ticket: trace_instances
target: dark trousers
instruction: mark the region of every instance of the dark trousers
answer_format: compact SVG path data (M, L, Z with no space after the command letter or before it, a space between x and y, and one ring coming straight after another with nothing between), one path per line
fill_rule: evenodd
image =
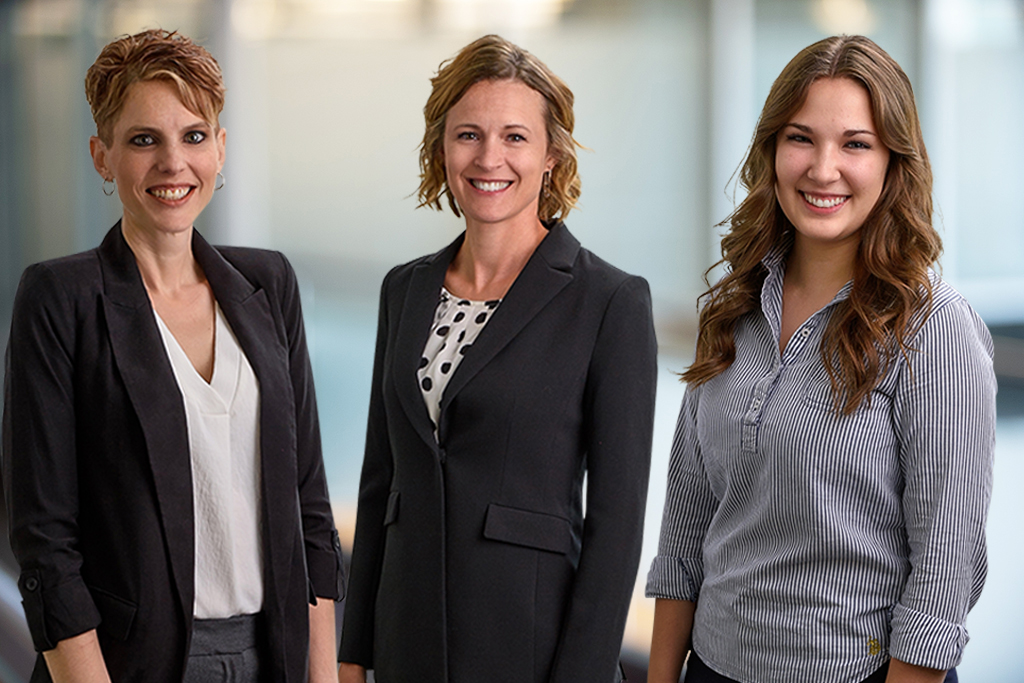
M696 652L691 650L688 661L684 683L739 683L734 680L726 677L712 670L697 656ZM888 660L884 665L863 681L863 683L884 683L888 672L889 665ZM959 683L955 668L947 672L945 683Z
M183 683L254 683L260 680L260 646L263 640L262 625L262 614L250 614L221 619L196 619L193 624L192 638Z

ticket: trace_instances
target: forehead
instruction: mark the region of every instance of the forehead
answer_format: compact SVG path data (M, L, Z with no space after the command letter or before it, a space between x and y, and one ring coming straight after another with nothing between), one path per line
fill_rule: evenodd
M841 78L822 78L815 81L809 87L805 101L790 120L795 123L807 123L812 120L823 126L830 123L851 126L859 129L874 130L874 123L870 95L865 87L854 79Z
M470 124L511 125L532 125L543 124L546 104L543 95L519 80L483 80L472 85L448 112L447 121L448 125Z
M148 80L136 82L129 86L120 112L114 126L115 130L135 127L174 128L186 127L206 122L201 116L189 110L183 103L176 87L165 80Z

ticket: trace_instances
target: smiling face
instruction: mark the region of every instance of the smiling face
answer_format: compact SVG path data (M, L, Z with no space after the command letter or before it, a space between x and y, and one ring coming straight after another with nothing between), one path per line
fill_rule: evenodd
M876 203L884 187L890 152L877 135L868 92L862 85L848 78L822 78L811 84L804 104L777 135L775 165L777 198L784 213L796 229L797 239L807 243L854 244L859 240L859 230Z
M543 96L518 80L485 81L474 84L447 113L443 147L447 183L466 219L468 229L484 225L534 225L539 223L537 206L544 174L555 166L555 158L549 153L545 117L545 102Z
M89 141L96 170L105 178L114 178L123 208L122 230L152 237L160 235L187 232L210 200L215 187L216 175L223 166L226 134L184 106L174 86L164 81L152 80L134 83L129 89L121 112L114 124L109 147L96 136Z

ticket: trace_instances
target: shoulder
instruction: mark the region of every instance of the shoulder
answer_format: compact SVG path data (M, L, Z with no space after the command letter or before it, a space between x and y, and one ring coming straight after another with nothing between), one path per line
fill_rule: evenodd
M970 305L964 296L935 273L931 273L932 293L931 304L915 336L913 346L918 347L939 344L946 347L972 348L991 358L993 354L993 344L990 332L981 317Z
M271 286L294 279L294 272L287 258L279 251L246 247L224 246L215 246L215 250L229 263L251 282L255 285L264 286Z
M103 281L97 250L93 249L84 252L40 262L27 267L22 275L18 290L18 298L36 303L48 301L57 296L69 299L76 299L101 290Z

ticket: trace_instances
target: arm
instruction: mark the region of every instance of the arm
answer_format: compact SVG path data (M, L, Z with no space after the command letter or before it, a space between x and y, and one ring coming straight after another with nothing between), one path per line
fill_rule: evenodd
M340 543L333 519L322 456L319 426L312 371L307 348L298 286L294 272L286 259L281 254L285 275L281 305L288 342L290 375L294 391L296 418L298 487L307 569L315 596L340 601L344 590L344 579Z
M639 560L649 472L656 382L656 347L647 282L635 277L623 282L610 300L596 340L589 369L583 409L587 448L587 499L580 558L567 608L550 681L554 682L612 680Z
M702 388L689 386L684 396L673 441L668 476L666 498L657 554L648 576L646 595L657 599L649 668L649 680L653 683L676 683L691 645L693 623L697 600L703 579L703 546L705 534L717 507L717 500L710 486L704 469L699 441L697 437L697 414Z
M309 605L310 632L309 683L332 683L335 679L336 641L335 636L335 604L333 600L325 599L319 599L316 605Z
M648 683L678 683L682 668L688 652L696 603L689 601L658 598L656 602L654 623L648 673Z
M912 343L917 350L909 354L910 367L902 372L894 399L894 422L901 444L900 456L904 479L903 504L909 553L910 570L903 593L893 609L889 650L894 661L944 671L958 664L968 637L963 625L967 613L980 594L986 573L985 526L991 489L995 423L995 379L992 367L992 342L982 322L962 299L936 307ZM896 663L889 680L897 681L903 667Z
M110 683L111 679L108 674L95 630L91 630L58 642L57 647L43 653L46 664L54 683Z
M59 276L43 265L27 268L16 296L6 360L2 461L11 545L21 570L18 583L35 650L53 653L46 658L59 667L66 652L74 653L71 661L76 663L81 652L73 645L60 645L63 641L94 630L101 619L80 572L83 558L79 550L77 462L74 365L76 325L75 310ZM95 669L103 670L99 647L87 648ZM86 640L96 643L94 631Z
M382 389L388 334L387 295L391 273L383 281L378 319L378 326L370 396L367 431L357 511L357 521L339 659L343 663L339 671L340 681L357 681L365 677L365 670L373 667L374 606L376 601L384 539L383 523L392 477L391 452Z

